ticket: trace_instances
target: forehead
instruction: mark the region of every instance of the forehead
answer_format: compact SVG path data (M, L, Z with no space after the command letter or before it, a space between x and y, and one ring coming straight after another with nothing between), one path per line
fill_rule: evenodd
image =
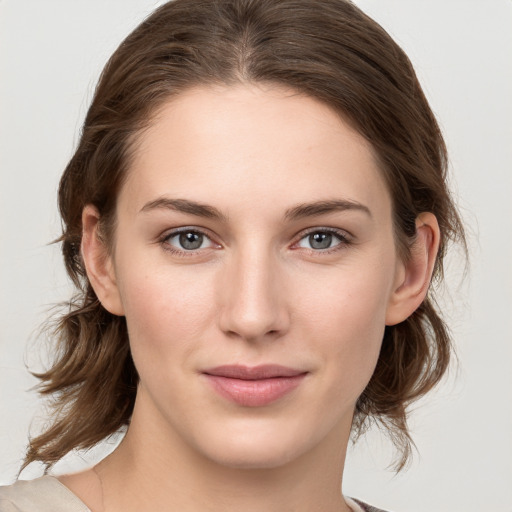
M270 210L286 209L289 204L340 197L387 208L390 200L370 144L335 112L320 101L282 86L238 85L193 88L171 99L160 108L149 127L140 134L127 180L119 198L131 209L139 209L147 202L163 195L216 203L219 208L234 209L253 201L256 208Z

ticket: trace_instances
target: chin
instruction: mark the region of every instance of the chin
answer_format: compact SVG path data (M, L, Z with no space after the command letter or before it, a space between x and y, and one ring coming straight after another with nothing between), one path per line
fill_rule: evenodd
M284 466L291 462L299 455L295 452L283 450L278 451L274 448L266 447L264 449L261 446L250 449L240 447L240 449L233 448L224 450L220 453L212 453L208 454L211 461L227 468L247 470L268 469L272 469Z
M269 469L281 467L300 457L305 453L312 449L316 442L314 433L299 432L284 428L277 429L273 428L262 428L258 429L248 428L241 432L234 432L227 428L222 432L218 432L218 436L209 436L208 443L203 436L201 446L195 446L206 457L213 462L222 466L237 469Z

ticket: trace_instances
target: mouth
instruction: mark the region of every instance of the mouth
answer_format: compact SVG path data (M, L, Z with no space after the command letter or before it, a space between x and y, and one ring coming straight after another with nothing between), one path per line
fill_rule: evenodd
M224 398L239 405L249 407L260 407L274 402L287 395L299 386L308 372L279 365L263 365L252 367L237 365L223 365L202 372L214 390Z

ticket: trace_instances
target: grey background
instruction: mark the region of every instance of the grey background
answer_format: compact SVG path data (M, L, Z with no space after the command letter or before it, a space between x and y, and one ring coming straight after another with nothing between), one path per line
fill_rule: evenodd
M396 477L385 469L392 449L376 431L361 440L349 454L344 489L347 495L358 496L392 511L443 512L512 511L512 228L512 1L506 0L360 0L355 2L384 26L409 54L443 129L449 148L455 194L469 228L471 261L468 279L462 281L463 265L457 252L450 259L448 278L450 293L444 296L442 304L455 338L460 361L442 387L417 406L410 423L419 453L409 470ZM35 384L24 364L37 371L45 363L44 344L35 334L50 305L69 297L71 289L63 272L58 246L46 245L60 234L55 196L59 177L72 151L101 66L126 34L161 1L136 0L2 0L0 10L0 484L13 482L22 458L29 428L34 432L44 423L44 412L35 394L28 389ZM92 462L110 447L68 457L56 470L67 471ZM26 478L38 476L41 468L31 467L22 476Z

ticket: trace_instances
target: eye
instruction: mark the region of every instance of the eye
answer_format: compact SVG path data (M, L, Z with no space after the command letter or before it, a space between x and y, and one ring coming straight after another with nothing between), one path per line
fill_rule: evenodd
M189 252L201 249L210 248L215 246L211 239L204 233L200 231L192 229L182 229L182 230L169 233L161 240L166 245L167 250L179 252Z
M298 241L297 246L299 247L319 251L323 251L334 248L342 244L348 244L348 239L340 233L329 230L317 230L309 233Z

